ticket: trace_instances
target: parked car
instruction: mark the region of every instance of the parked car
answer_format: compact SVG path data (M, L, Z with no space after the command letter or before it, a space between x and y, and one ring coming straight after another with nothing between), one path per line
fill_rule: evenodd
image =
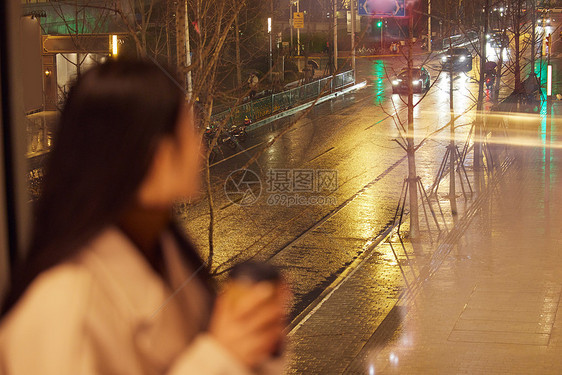
M428 71L423 67L414 67L412 70L412 79L413 91L416 93L422 93L428 90L431 84L430 79L430 75ZM399 74L392 80L393 93L408 93L408 85L407 80L408 72L406 68L401 70Z
M441 59L441 64L443 69L447 71L451 69L451 63L453 71L463 71L467 72L472 70L472 56L467 48L452 48L445 52Z

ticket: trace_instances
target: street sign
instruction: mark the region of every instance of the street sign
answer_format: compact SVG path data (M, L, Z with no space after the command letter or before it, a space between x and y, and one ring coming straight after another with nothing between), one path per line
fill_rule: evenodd
M299 29L305 28L304 27L304 12L294 12L293 15L293 27Z
M369 7L368 4L368 0L358 0L358 14L361 15L370 15Z
M351 24L352 20L351 11L347 11L347 33L351 33L352 29L352 25ZM356 17L356 25L360 27L360 17L357 12L355 15Z
M358 11L359 15L367 15L372 16L377 18L392 17L405 17L405 0L378 1L368 0L358 0Z

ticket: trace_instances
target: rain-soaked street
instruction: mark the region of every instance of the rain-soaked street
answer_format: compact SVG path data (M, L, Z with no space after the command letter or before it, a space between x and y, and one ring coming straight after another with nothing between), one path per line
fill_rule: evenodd
M434 261L431 246L411 253L397 254L391 245L383 241L396 228L395 213L408 170L406 153L396 142L400 136L398 128L406 123L407 105L391 89L391 78L405 65L403 58L389 57L381 59L359 59L357 81L367 80L365 88L321 104L306 112L264 126L253 132L242 150L224 150L223 158L214 161L211 171L214 213L214 242L213 267L220 276L237 262L253 258L266 260L281 267L289 279L294 293L289 329L295 353L289 373L364 373L372 361L364 362L387 344L400 323L392 322L394 316L401 316L399 302L407 298L411 286L420 283L422 267ZM449 75L440 71L436 59L426 63L434 84L426 96L416 94L414 115L416 144L422 144L416 153L417 173L427 190L433 184L450 138ZM477 70L454 75L455 138L460 150L465 145L474 118L478 85L474 79ZM180 210L188 232L208 256L209 204L203 193L202 199ZM447 217L441 225L455 228L456 220L451 221L449 202L443 188L439 198ZM256 153L260 153L257 161L249 166L250 175L236 173ZM470 211L470 202L459 199L459 217ZM409 264L414 276L413 281L397 263ZM293 126L270 146L265 145L294 122ZM505 95L514 78L508 75L504 79ZM492 103L486 90L485 109ZM470 152L465 161L467 166L473 164Z
M364 59L359 62L358 81L367 79L368 87L317 106L303 116L299 113L288 119L264 126L252 133L242 152L225 151L225 160L215 161L211 169L215 226L213 266L220 274L236 262L254 257L271 261L283 268L291 279L295 295L294 318L330 284L350 264L377 240L392 224L403 181L407 173L406 154L394 140L399 137L397 126L406 121L407 108L397 95L393 95L387 74L391 77L404 66L404 58ZM417 153L418 174L425 185L431 185L449 139L449 129L439 130L449 122L449 83L447 74L430 69L432 80L439 78L421 103L415 107L414 117L416 143L425 141ZM464 141L473 119L477 84L469 75L461 73L455 76L455 102L457 139ZM225 188L225 182L230 174L245 165L251 156L263 150L261 156L249 168L259 179L261 191L255 201L239 203ZM208 201L204 199L190 206L183 216L188 231L202 249L208 249ZM270 147L264 146L270 139L296 120L296 124ZM391 294L396 292L398 284L391 273L385 285ZM333 178L327 186L320 186L323 177ZM437 68L439 64L434 61L427 66ZM422 96L416 93L413 100L418 101ZM294 181L301 177L300 185Z
M0 374L17 374L257 374L562 374L562 2L487 1L275 0L95 2L7 1L0 6L3 32L0 44L0 177Z
M282 120L261 127L250 134L250 139L237 151L223 150L224 156L213 162L210 176L214 210L214 238L213 268L221 276L236 262L249 259L266 260L282 268L290 281L294 294L289 328L296 354L291 364L291 373L364 373L366 350L384 347L399 323L388 323L399 311L398 303L412 284L420 283L420 269L433 259L431 246L410 256L399 254L383 240L396 229L395 214L408 170L407 155L398 143L400 136L398 128L407 124L407 105L392 91L391 78L404 67L404 58L387 57L380 59L359 59L357 81L367 80L366 87L326 102ZM414 111L415 143L421 145L416 153L417 174L427 190L433 184L450 139L449 74L441 72L437 58L425 63L426 55L418 55L415 63L428 67L433 85L426 95L414 94L416 104ZM479 60L475 57L472 72L454 74L455 139L460 151L464 146L475 118L478 87L475 77ZM204 194L200 200L180 209L187 231L208 257L209 203ZM451 221L449 202L443 188L439 198L447 217L441 224L450 228L458 226L456 219ZM513 82L512 74L503 78L502 97L507 95ZM470 201L459 199L459 217L470 211ZM415 280L408 282L409 275L396 263L403 261L412 268ZM258 157L245 174L237 173L257 152ZM290 126L292 127L271 145L266 144ZM485 109L491 106L490 93L486 90ZM472 153L468 153L465 165L472 166ZM460 186L456 194L461 197Z

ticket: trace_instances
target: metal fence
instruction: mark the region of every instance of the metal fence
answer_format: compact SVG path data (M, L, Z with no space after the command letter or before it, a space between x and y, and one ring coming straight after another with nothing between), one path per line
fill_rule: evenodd
M334 77L330 76L289 90L274 94L237 106L216 114L211 117L211 125L217 125L225 121L227 126L242 124L247 116L253 121L257 121L276 113L310 101L317 97L336 91L341 88L355 83L353 71L351 70L339 74Z

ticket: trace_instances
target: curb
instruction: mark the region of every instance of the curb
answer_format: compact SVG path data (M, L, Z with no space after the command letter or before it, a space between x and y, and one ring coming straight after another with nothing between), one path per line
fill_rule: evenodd
M374 250L393 234L400 223L396 222L387 227L384 232L371 241L367 242L364 251L312 302L298 315L294 318L286 328L286 333L288 337L293 336L296 332L339 288L348 279L374 254ZM472 221L471 212L478 210L483 202L490 195L490 190L486 190L486 192L478 197L469 207L459 222L448 232L441 244L437 244L435 249L432 255L432 259L439 255L448 256L449 252L443 254L442 247L450 237L462 236ZM413 298L421 285L427 278L431 277L436 270L428 270L426 277L422 280L418 280L417 285L413 285L414 290L401 292L392 308L403 307ZM507 163L507 168L503 171L502 176L504 175L512 164ZM495 179L493 183L494 185L498 183L500 179ZM432 264L423 266L424 270ZM406 218L401 223L407 223Z
M247 127L246 131L251 132L267 124L272 122L292 115L298 112L308 108L314 105L320 104L328 100L335 98L340 95L366 87L367 82L366 80L354 85L327 95L320 97L316 101L312 101L273 115L250 125Z
M361 267L363 263L373 255L376 248L388 238L389 238L400 223L396 222L392 224L382 233L374 239L366 243L365 249L329 286L312 302L299 314L293 319L285 329L287 336L292 336L332 295L348 279Z

